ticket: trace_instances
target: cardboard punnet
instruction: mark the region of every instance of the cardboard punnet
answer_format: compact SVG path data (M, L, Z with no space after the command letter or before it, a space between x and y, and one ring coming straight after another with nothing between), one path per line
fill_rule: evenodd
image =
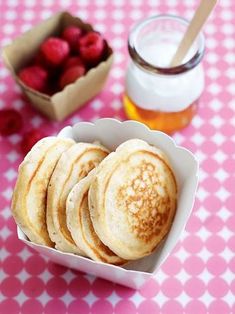
M35 244L29 241L19 227L17 229L19 239L56 263L106 279L129 287L138 289L149 279L156 273L160 266L171 252L179 240L181 234L190 215L194 201L198 178L198 163L194 156L187 150L176 145L172 138L161 132L151 130L139 122L131 121L120 122L114 119L107 118L98 120L94 123L86 122L80 122L71 127L66 127L59 133L59 137L73 138L76 142L93 142L97 140L112 151L123 142L132 138L138 138L158 147L164 151L167 155L174 171L178 186L178 202L176 214L171 228L164 242L151 255L129 263L123 267L111 265L100 262L96 262L88 258L58 251L55 249Z
M51 35L58 35L65 26L71 25L75 25L85 30L91 30L94 28L89 24L85 23L80 19L71 15L67 12L59 12L47 20L46 20L34 27L29 31L18 37L10 44L3 48L3 58L5 63L24 93L29 99L33 106L51 119L59 121L63 119L86 103L89 100L100 92L104 85L113 61L113 50L108 45L108 51L106 60L101 62L95 67L90 69L87 73L72 84L67 85L62 91L58 92L51 96L38 92L26 86L17 76L18 71L29 62L38 50L42 42Z

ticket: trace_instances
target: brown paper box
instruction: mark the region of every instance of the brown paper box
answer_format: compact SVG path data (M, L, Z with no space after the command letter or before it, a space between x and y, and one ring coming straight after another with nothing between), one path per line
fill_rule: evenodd
M80 27L85 30L93 30L92 26L83 22L83 21L78 18L74 17L67 12L60 12L36 26L16 39L9 45L3 48L3 58L6 65L13 75L15 79L34 107L50 118L57 121L62 120L74 111L79 108L100 92L105 82L112 64L113 58L113 50L108 46L108 55L107 59L88 71L85 76L82 77L72 84L67 85L62 91L58 92L51 96L38 92L26 86L17 76L18 71L23 67L31 60L33 55L37 52L42 42L50 35L58 35L65 26L70 25L75 25Z

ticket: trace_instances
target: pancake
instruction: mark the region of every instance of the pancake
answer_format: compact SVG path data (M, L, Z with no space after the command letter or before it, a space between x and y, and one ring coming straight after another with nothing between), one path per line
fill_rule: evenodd
M175 177L167 159L163 152L155 147L141 140L135 139L127 141L119 146L116 151L112 153L104 160L100 164L95 175L90 187L88 197L91 218L96 233L103 243L107 246L117 255L127 260L134 260L150 254L164 238L170 229L175 213L177 201L177 187Z
M95 174L95 168L87 176L74 186L68 196L66 205L67 221L68 229L70 230L72 237L74 241L83 251L87 256L96 261L99 261L117 265L122 265L127 262L120 258L101 242L94 230L90 216L88 204L88 191L93 178Z
M73 186L83 178L108 155L108 151L100 145L84 143L78 143L62 154L55 168L50 180L47 197L47 224L50 237L52 241L56 243L55 247L59 250L66 252L75 253L75 254L84 255L84 253L79 246L75 244L67 227L66 216L66 199Z
M29 153L28 153L19 167L18 177L13 194L12 207L12 213L15 220L25 234L33 242L39 244L53 247L54 245L49 237L46 224L46 197L49 180L57 162L63 152L76 142L70 139L65 139L54 137L47 137L36 143Z

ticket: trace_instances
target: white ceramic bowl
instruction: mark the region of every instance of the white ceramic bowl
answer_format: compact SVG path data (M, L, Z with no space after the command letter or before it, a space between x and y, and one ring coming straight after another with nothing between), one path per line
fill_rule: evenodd
M185 149L176 145L172 138L162 132L150 130L144 125L138 122L132 121L121 122L114 119L107 118L98 120L94 123L86 122L80 122L72 126L65 127L57 136L62 137L72 138L76 141L91 142L97 140L111 150L115 150L118 145L127 140L133 138L139 138L162 149L168 156L176 177L179 189L178 204L175 218L170 231L163 244L151 255L130 263L124 267L115 266L91 260L87 258L68 253L64 253L51 248L35 244L29 241L23 232L18 228L17 230L19 239L42 254L46 256L52 261L71 268L97 276L126 286L138 289L149 279L155 274L160 266L171 252L177 243L189 217L193 206L198 178L198 163L192 153Z

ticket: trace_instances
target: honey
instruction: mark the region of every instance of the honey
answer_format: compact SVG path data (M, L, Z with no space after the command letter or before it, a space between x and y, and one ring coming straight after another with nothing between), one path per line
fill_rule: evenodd
M185 109L181 111L176 112L172 112L156 111L143 109L139 107L129 98L127 94L123 94L123 99L124 109L126 114L129 119L136 120L145 124L150 128L164 132L170 134L183 128L187 126L190 122L196 113L197 109L198 100L195 101Z

